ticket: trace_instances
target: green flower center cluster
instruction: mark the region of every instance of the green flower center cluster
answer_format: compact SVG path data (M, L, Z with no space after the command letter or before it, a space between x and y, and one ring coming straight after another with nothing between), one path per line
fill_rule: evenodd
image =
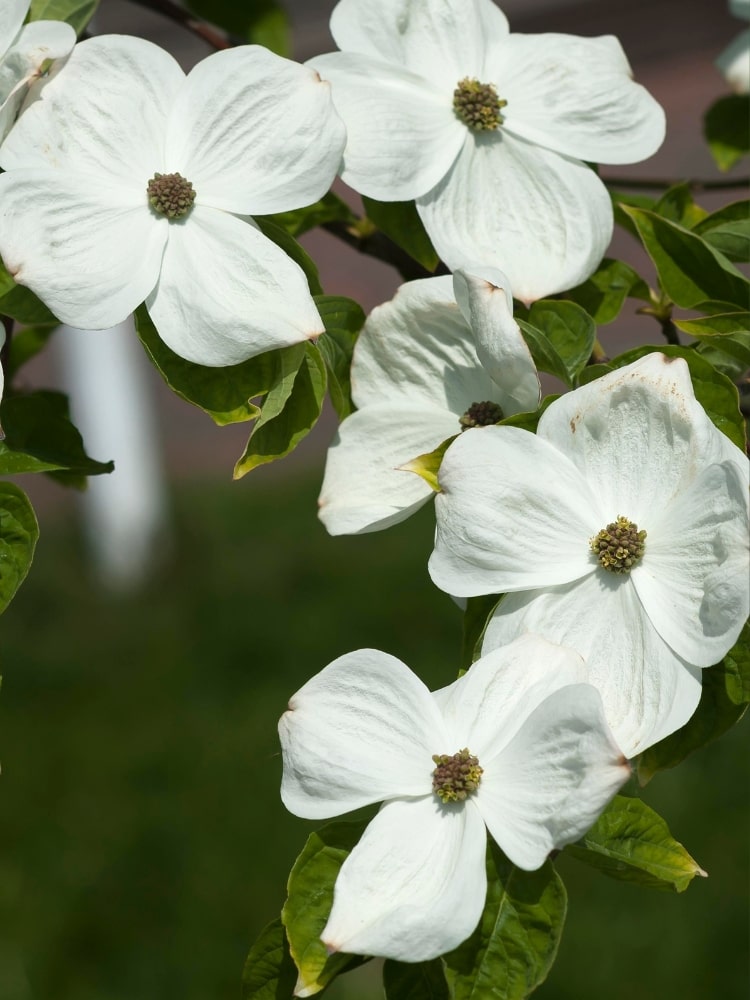
M616 522L609 524L590 540L591 549L596 555L602 567L611 572L619 574L629 573L633 567L643 556L645 549L644 543L647 534L645 530L638 530L638 526L623 516L618 516Z
M507 105L507 101L500 99L494 85L490 83L480 83L477 79L463 78L458 84L454 91L453 102L454 111L458 118L471 129L478 131L494 130L505 121L500 109Z
M452 755L433 755L432 759L436 766L432 774L433 781L432 786L435 793L443 803L463 801L476 790L479 784L483 770L479 765L478 758L471 755L467 747Z
M474 402L463 415L459 418L459 423L462 431L470 428L491 425L495 424L504 417L503 411L499 404L489 401Z
M192 208L196 195L191 182L186 179L179 173L164 174L156 173L148 182L147 189L148 201L154 210L170 219L177 219L185 216Z

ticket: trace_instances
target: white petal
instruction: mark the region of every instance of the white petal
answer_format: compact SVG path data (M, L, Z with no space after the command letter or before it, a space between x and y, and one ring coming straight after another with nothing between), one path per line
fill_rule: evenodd
M485 847L486 835L483 820L471 803L445 808L433 795L416 801L396 801L386 804L367 828L362 838L342 866L336 882L332 912L321 937L328 950L371 955L412 962L429 960L455 948L473 932L482 914L486 895Z
M341 175L344 181L361 194L384 201L410 200L430 190L448 171L461 150L467 129L454 115L451 101L420 77L399 66L373 57L344 53L332 53L315 58L309 62L332 87L333 101L347 128L347 143L344 153Z
M255 225L218 210L196 205L182 222L171 223L159 281L147 301L147 308L163 341L184 359L208 366L231 366L266 351L298 343L319 335L324 329L301 268L259 231Z
M157 219L133 190L86 175L41 168L9 172L0 177L0 255L17 282L32 289L64 323L84 329L105 329L122 322L147 296L157 280L167 233L167 219Z
M444 716L452 738L451 744L441 752L452 753L467 746L484 768L508 744L529 716L545 698L563 686L587 681L587 672L582 658L573 650L550 642L536 635L524 634L507 645L492 650L478 660L455 682L433 695Z
M39 78L43 66L47 61L64 58L73 48L76 41L75 30L69 25L60 21L36 21L24 26L4 57L0 57L0 139L4 138L22 103L30 83Z
M22 26L30 4L30 0L3 0L0 10L0 58L8 50Z
M389 797L431 795L433 763L432 757L446 741L442 719L427 688L399 659L377 650L363 649L340 656L309 681L289 700L289 708L280 719L279 728L284 766L281 794L285 806L296 815L314 819L334 816Z
M179 171L192 182L200 204L244 214L266 214L294 209L314 202L327 192L338 170L345 142L345 128L332 106L329 84L323 83L315 71L274 54L260 46L244 46L215 53L195 65L172 108L169 119L166 144L167 171Z
M22 167L41 166L90 171L104 181L115 179L134 185L145 196L146 183L156 171L164 172L163 157L164 132L168 111L180 87L184 85L184 74L174 59L160 47L140 38L117 35L105 35L86 40L75 47L64 67L43 89L38 100L26 109L0 150L0 165L6 170Z
M732 462L708 467L671 505L655 509L653 527L646 539L646 549L642 562L632 570L632 580L642 604L659 634L679 655L697 666L706 667L718 662L735 643L750 610L750 561L748 557L747 462L743 476Z
M473 402L498 399L497 387L479 363L471 332L455 302L451 278L446 276L413 281L401 286L392 300L374 309L368 318L355 348L351 374L353 399L358 408L389 403L399 407L403 404L439 408L461 416ZM460 430L457 419L451 434Z
M733 91L738 94L744 94L750 92L750 29L740 33L720 55L716 60L716 65Z
M528 718L513 740L485 770L475 800L492 836L513 863L525 870L535 870L541 866L550 852L576 840L586 832L618 789L630 776L630 769L614 741L606 723L599 694L590 684L577 684L565 687L545 699Z
M565 457L535 435L517 428L492 426L462 434L446 451L438 477L442 491L436 498L437 527L435 549L429 561L429 572L436 585L452 595L466 597L567 582L593 572L597 565L588 541L600 529L597 505L584 479Z
M483 653L504 645L520 634L530 631L577 650L586 662L590 682L601 692L607 720L623 753L630 758L685 724L697 707L701 692L700 670L686 663L660 638L643 609L630 580L615 577L602 570L571 584L507 596L500 605L485 633Z
M367 407L352 414L342 423L327 455L324 478L319 501L319 517L331 535L352 534L383 529L404 520L433 496L433 490L421 477L400 467L412 459L432 451L443 441L460 430L454 413L434 407L395 405L386 407Z
M452 90L461 78L482 76L487 37L502 38L508 34L508 24L504 14L489 0L378 0L377 5L368 0L340 0L332 14L330 28L340 50L379 56L437 83L446 83Z
M632 364L617 370L561 397L546 410L539 422L538 436L552 443L576 465L590 485L607 517L597 531L621 514L638 524L639 528L649 531L656 513L664 509L707 465L724 457L723 435L716 429L695 399L686 361L652 353Z
M502 407L505 415L534 410L539 405L541 390L538 374L528 347L512 314L512 300L507 279L499 272L494 280L466 271L458 270L454 276L454 286L458 303L465 296L468 309L468 318L475 340L478 358L499 389L495 399Z
M527 302L571 288L586 279L595 270L609 244L614 223L608 192L594 172L583 164L525 141L501 129L496 133L469 135L461 153L449 172L431 191L417 198L417 209L438 254L452 270L470 265L478 259L497 267L507 274L515 297Z
M665 131L665 112L645 88L633 82L631 70L619 41L612 36L589 38L552 33L527 35L511 34L497 52L492 78L500 96L508 102L503 111L505 129L529 141L581 160L615 164L637 162L652 156L663 142Z

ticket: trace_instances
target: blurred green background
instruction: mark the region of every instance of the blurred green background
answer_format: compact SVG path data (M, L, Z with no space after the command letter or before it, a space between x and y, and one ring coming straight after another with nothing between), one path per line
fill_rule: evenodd
M281 768L274 725L290 694L332 658L350 649L372 645L399 655L433 687L454 677L460 640L460 612L426 577L434 517L429 509L387 532L356 538L330 539L316 519L317 473L291 472L234 485L183 483L176 497L176 558L142 596L116 600L90 582L75 532L60 519L46 518L34 570L3 619L3 687L0 699L1 797L0 842L0 1000L236 1000L245 955L255 934L280 909L287 871L311 826L285 813L277 796ZM557 966L537 995L546 1000L629 1000L634 996L671 1000L745 996L748 962L748 729L745 721L726 737L653 781L644 794L710 875L679 897L619 884L562 856L559 866L570 892L569 918ZM366 966L329 995L359 1000L381 996L375 968Z

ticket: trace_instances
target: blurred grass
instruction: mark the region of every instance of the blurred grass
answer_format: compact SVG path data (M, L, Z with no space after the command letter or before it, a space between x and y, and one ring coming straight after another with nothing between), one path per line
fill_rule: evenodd
M252 937L279 911L289 868L311 826L286 814L279 801L280 762L274 725L290 694L335 656L360 646L377 646L403 658L433 688L453 679L460 650L460 613L430 584L425 567L433 530L430 510L386 532L357 538L329 539L315 517L316 478L301 477L230 486L183 486L176 501L177 558L148 590L138 597L114 601L89 582L74 531L64 524L46 524L30 578L3 619L3 687L0 699L0 817L0 1000L221 1000L238 997L242 965ZM662 1000L696 1000L743 995L747 984L748 782L747 724L652 783L644 795L711 875L677 897L617 884L563 856L559 864L571 895L569 921L557 966L537 995L546 1000L626 1000L637 994ZM374 970L366 966L346 990L346 978L334 995L359 1000L379 996Z

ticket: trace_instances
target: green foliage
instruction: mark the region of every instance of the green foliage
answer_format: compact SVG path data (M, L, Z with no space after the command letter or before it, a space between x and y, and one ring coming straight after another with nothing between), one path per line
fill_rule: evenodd
M13 598L27 574L32 562L39 531L34 511L26 495L20 488L9 482L0 482L0 614L4 611Z
M330 190L323 198L311 205L298 209L269 216L262 216L256 217L256 221L266 221L284 230L292 236L296 237L316 227L331 222L341 222L353 225L358 221L358 217L341 198Z
M467 598L463 620L462 651L460 666L462 671L466 670L480 657L482 644L487 625L503 595L486 595Z
M297 978L297 971L290 954L285 931L281 919L277 918L265 927L252 947L245 964L242 977L242 1000L287 1000L292 997Z
M259 216L254 220L260 230L264 235L278 246L293 260L301 267L306 276L311 294L315 296L323 294L317 267L310 257L293 237L283 228L275 223L270 216Z
M664 291L674 303L685 308L695 308L710 300L728 303L742 309L746 308L750 291L750 282L725 258L700 236L651 212L625 206L625 211L635 225L645 248L655 266Z
M745 705L750 702L750 622L746 622L738 640L723 660L727 695L735 705Z
M441 961L437 959L432 961L411 964L387 960L383 968L383 980L385 1000L451 1000Z
M554 375L571 387L575 385L578 376L590 358L596 337L596 326L590 315L576 302L565 300L538 300L525 316L518 315L517 320L538 369Z
M365 824L337 822L328 825L310 835L289 876L288 896L282 911L282 921L287 933L291 955L298 970L297 990L305 989L304 996L310 996L320 991L339 974L362 961L355 956L339 953L329 955L320 939L332 906L334 885L342 864L363 833Z
M693 229L698 235L703 236L708 243L732 261L745 262L750 258L750 201L745 200L731 203L711 214L704 217Z
M653 212L658 215L687 229L693 229L709 215L704 209L695 203L689 184L685 182L680 182L669 188L658 200L653 207Z
M367 197L362 198L367 217L375 226L430 272L434 272L438 265L439 259L426 232L413 202L380 202Z
M536 872L525 872L512 865L492 843L488 849L487 868L488 884L486 904L477 929L464 943L444 957L451 1000L524 1000L546 977L554 961L566 915L567 903L565 887L549 860Z
M677 328L698 340L697 352L721 372L733 379L737 378L750 367L750 312L722 313L690 320L673 319L674 324Z
M534 411L518 413L505 418L499 422L499 426L511 426L518 427L533 433L536 432L539 420L548 407L557 399L560 398L558 394L551 394L544 397L539 407ZM586 368L582 374L590 370L590 368Z
M626 263L605 257L594 274L582 284L568 292L566 297L577 303L589 314L597 325L606 325L618 317L627 298L630 297L649 301L649 292L648 287L641 277Z
M704 116L704 135L714 158L719 168L724 171L728 170L750 150L750 95L732 95L721 98L710 107Z
M454 435L444 441L432 452L423 454L403 464L400 468L405 471L410 471L420 476L430 487L436 493L441 492L438 476L443 457L448 448L458 435Z
M680 843L673 839L665 821L652 809L639 799L617 795L595 824L579 842L567 847L566 851L574 857L615 879L667 891L683 892L695 876L706 874Z
M28 17L29 21L44 20L60 20L65 21L72 25L78 35L80 35L96 11L99 0L32 0Z
M281 5L273 0L200 0L188 0L187 7L200 17L216 25L243 42L262 45L283 56L290 56L290 45L288 19Z
M310 431L320 416L327 385L327 376L325 362L321 353L316 346L310 343L300 344L301 359L293 362L263 400L260 416L253 428L246 449L234 467L234 478L238 479L259 466L284 457L291 453Z
M365 321L365 315L359 304L348 298L337 296L316 296L315 302L326 329L324 334L317 340L317 345L325 361L328 374L328 384L331 401L341 421L354 409L351 396L350 368L354 348L358 335Z
M5 434L4 440L0 442L0 474L4 475L31 472L52 472L59 481L78 488L85 487L86 477L111 472L114 467L112 462L100 462L89 458L85 452L81 436L69 418L67 397L60 393L51 391L39 391L31 394L11 396L4 399L0 408L0 417Z
M653 211L656 203L655 199L645 195L610 191L610 196L612 203L615 223L632 235L635 239L639 240L638 231L633 221L627 213L627 207L633 207L646 210Z
M8 316L24 324L44 324L58 325L58 320L52 313L30 289L16 284L0 262L0 314Z
M14 332L9 347L8 362L5 371L6 377L10 382L16 373L23 365L34 357L45 347L51 336L59 325L55 322L31 326L27 326Z

